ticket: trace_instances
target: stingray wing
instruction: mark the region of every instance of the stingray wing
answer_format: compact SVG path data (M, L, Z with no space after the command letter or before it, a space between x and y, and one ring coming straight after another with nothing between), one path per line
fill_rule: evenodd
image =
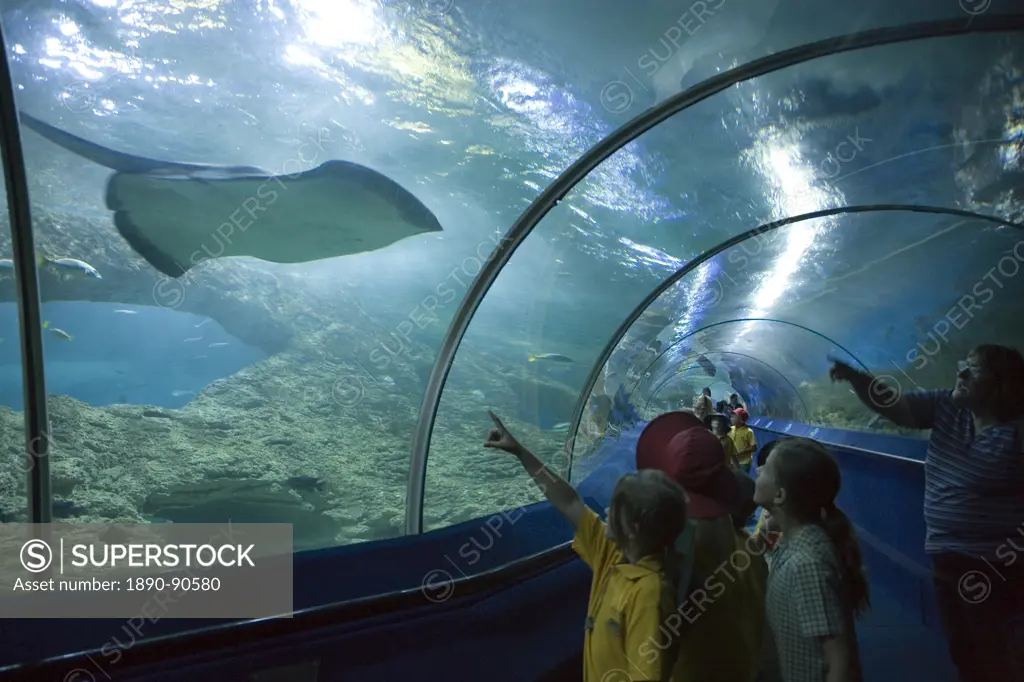
M299 263L377 250L414 235L443 231L437 219L421 201L390 178L359 164L333 160L311 170L290 175L227 173L220 177L207 171L202 177L117 173L108 181L107 207L114 212L116 229L143 258L167 276L178 277L206 259L233 256L247 256L278 263Z
M232 174L241 175L265 172L260 168L241 166L236 167L161 161L116 151L86 140L61 130L23 112L19 112L19 120L20 124L66 150L100 165L122 173L148 173L173 176L197 176L211 175L221 177Z

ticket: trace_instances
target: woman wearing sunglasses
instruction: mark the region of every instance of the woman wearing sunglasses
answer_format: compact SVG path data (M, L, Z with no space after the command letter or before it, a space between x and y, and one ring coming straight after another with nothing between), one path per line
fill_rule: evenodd
M843 363L835 362L831 370L832 380L848 382L866 407L904 428L931 429L925 465L924 515L927 528L925 549L932 559L935 593L952 658L964 682L1024 681L1024 556L1024 513L1024 358L1013 348L995 345L977 346L960 365L954 388L901 393L898 386L890 386Z

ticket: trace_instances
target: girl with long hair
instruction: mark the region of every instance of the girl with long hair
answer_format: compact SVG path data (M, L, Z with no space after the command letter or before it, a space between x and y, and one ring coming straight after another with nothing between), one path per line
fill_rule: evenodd
M789 438L779 442L771 451L764 466L758 469L754 500L769 511L781 532L781 539L772 559L766 598L767 617L777 649L780 669L785 682L862 682L854 618L869 607L869 588L862 566L860 548L849 519L834 503L842 483L838 464L819 442L805 438Z

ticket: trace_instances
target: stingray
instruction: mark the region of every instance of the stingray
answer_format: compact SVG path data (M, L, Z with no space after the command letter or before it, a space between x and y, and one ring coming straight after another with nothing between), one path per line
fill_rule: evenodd
M118 152L80 138L20 112L21 124L66 150L114 171L106 186L106 203L119 233L140 256L166 276L176 279L207 259L244 255L275 263L300 263L378 250L415 235L443 231L433 213L408 190L381 173L352 162L330 160L309 171L275 175L256 167L167 162Z

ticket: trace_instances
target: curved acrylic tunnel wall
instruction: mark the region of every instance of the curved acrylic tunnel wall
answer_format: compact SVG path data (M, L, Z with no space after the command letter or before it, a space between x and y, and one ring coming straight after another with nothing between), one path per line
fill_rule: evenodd
M462 343L480 352L491 345L495 364L483 368L454 360L435 415L447 427L433 432L425 478L425 529L540 498L514 463L478 446L488 424L485 409L492 408L539 456L563 469L567 420L576 456L634 417L637 404L660 400L680 384L707 385L705 364L759 408L796 418L829 419L841 426L864 427L871 416L824 379L829 353L877 371L894 359L905 359L930 325L962 297L962 291L1016 243L1016 232L983 219L941 214L965 205L995 217L1007 210L1007 193L994 195L1005 204L994 205L978 174L953 173L959 149L943 143L955 128L971 135L976 164L991 163L1014 138L998 114L984 124L965 120L952 104L988 76L986 109L1012 99L1013 87L995 64L1020 45L983 35L918 40L834 54L748 80L690 106L612 154L548 212L502 269L467 328ZM742 240L704 262L659 297L630 328L607 359L603 347L622 322L621 311L637 306L655 283L712 248L762 223L833 209L836 214L801 221ZM883 64L907 65L886 84L865 83L851 95L821 89L823 74L847 73L858 86L858 74ZM909 384L948 385L952 358L963 356L962 343L947 340ZM974 262L965 275L934 282L937 263L963 265L966 248ZM924 205L940 212L916 213L909 210L845 211L857 204ZM570 297L577 305L575 315L550 314L548 306ZM446 518L443 509L453 497L461 500L461 518ZM985 303L978 319L1011 304L1005 300ZM595 248L595 235L614 238L617 250ZM979 125L1000 137L978 137ZM585 378L579 367L602 366ZM504 484L476 485L485 476ZM717 160L712 166L694 163L703 157ZM677 374L680 361L694 359ZM983 336L980 322L971 338Z
M1024 233L1021 228L989 217L871 207L853 207L824 218L814 218L756 231L680 271L680 278L663 290L615 346L599 374L588 401L587 415L611 399L637 407L637 414L613 409L612 423L651 417L665 410L689 407L704 387L709 387L716 402L736 391L754 414L854 429L870 427L878 421L844 386L834 386L826 376L831 357L865 368L900 390L951 386L957 364L975 344L996 342L1019 346L1024 342L1021 312L1024 280L1016 278L1024 263ZM951 253L958 257L957 271L936 277L936 265L949 261ZM791 259L792 244L810 242L814 247L806 257ZM575 447L578 454L586 452L585 438ZM785 273L785 284L778 283L780 267ZM842 261L828 254L850 254ZM664 326L652 330L651 319Z
M8 466L0 467L0 523L28 523L29 504L27 496L26 477L34 463L26 456L24 441L15 443L5 443ZM19 342L21 315L15 303L8 303L11 312L5 316L6 322L0 329L0 370L8 381L9 385L22 383L23 368L21 346ZM9 204L5 190L0 192L0 213L3 217L4 226L0 230L0 248L5 254L12 251L12 236L9 219ZM19 411L0 410L0 418L7 422L4 427L8 433L25 433L25 410ZM13 277L13 270L6 270L5 277Z
M736 389L757 414L857 428L873 417L858 405L844 422L822 410L838 406L835 397L820 393L829 387L818 386L831 356L866 367L876 374L896 375L911 386L947 386L951 377L923 370L931 364L950 369L972 343L981 342L994 328L983 320L987 312L1004 319L1014 299L973 288L1000 259L1007 276L1016 273L1015 248L1024 258L1020 232L987 220L951 215L884 210L871 210L797 222L750 237L701 264L662 295L663 301L692 301L701 296L700 285L711 299L703 309L688 307L676 311L670 337L635 358L631 372L637 379L626 386L630 401L637 405L682 401L687 407L704 386L711 386L715 400ZM955 253L969 254L955 273L935 279L935 265ZM793 243L805 239L813 233L814 248L797 263L787 262ZM964 305L951 324L944 316L951 306L958 307ZM779 284L780 265L786 269L787 282ZM916 318L905 315L907 309L924 313ZM845 260L830 259L828 255L849 254Z

